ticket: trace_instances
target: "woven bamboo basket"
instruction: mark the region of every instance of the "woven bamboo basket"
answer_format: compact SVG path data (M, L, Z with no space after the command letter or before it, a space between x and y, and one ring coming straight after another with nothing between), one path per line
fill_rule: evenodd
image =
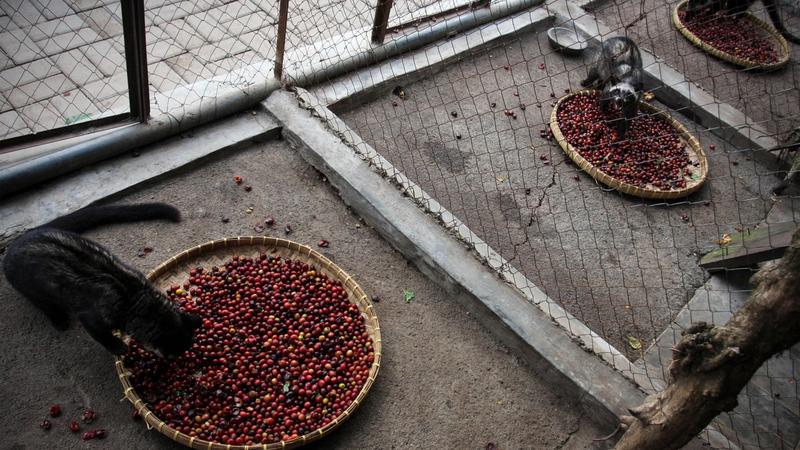
M664 190L652 188L640 187L623 182L599 169L584 158L580 154L565 138L558 125L557 113L562 103L573 96L592 93L592 90L584 90L569 94L559 99L551 113L550 128L556 140L567 155L583 170L593 178L603 184L626 194L642 198L653 199L673 199L685 197L698 190L706 179L708 171L708 162L698 140L679 122L663 111L645 102L640 102L639 110L647 114L655 114L661 117L677 130L682 140L688 145L687 149L690 161L699 163L700 176L695 179L687 180L686 187L679 189Z
M367 331L372 339L375 359L370 369L368 378L357 397L346 410L326 426L293 440L267 444L233 445L210 442L187 435L169 426L148 409L144 401L139 397L131 384L128 373L121 358L116 359L116 370L124 392L124 399L129 400L142 417L149 428L153 428L180 444L196 449L209 450L264 450L296 448L321 438L335 429L354 413L374 383L380 367L382 346L379 323L370 299L353 278L328 259L307 246L283 239L262 236L258 237L238 237L212 241L181 252L161 264L148 274L148 279L158 288L165 291L169 286L182 284L188 277L188 271L197 266L209 267L214 265L221 266L234 255L253 257L263 253L303 262L313 266L330 277L341 282L351 302L357 305L365 321Z
M765 64L738 57L729 53L722 51L711 45L703 41L696 35L689 30L681 21L679 16L679 12L688 2L688 0L683 0L673 9L672 16L672 20L674 25L682 35L694 45L706 52L720 59L747 69L756 69L766 71L775 70L782 67L788 63L790 59L790 50L788 42L785 39L774 27L766 23L748 12L744 13L743 17L750 21L757 27L763 30L778 44L779 56L779 60L774 63Z

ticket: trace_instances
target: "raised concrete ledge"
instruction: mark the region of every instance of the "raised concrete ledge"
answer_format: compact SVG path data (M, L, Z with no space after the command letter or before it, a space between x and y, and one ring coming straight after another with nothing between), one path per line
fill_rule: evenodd
M513 287L486 269L461 242L454 238L440 225L369 166L364 155L377 153L361 140L358 145L363 153L357 154L346 140L356 138L356 134L340 121L333 132L324 119L336 116L302 90L298 90L305 102L294 93L284 91L274 92L263 104L281 123L283 136L309 163L325 175L347 203L424 273L439 283L500 338L534 366L542 370L552 382L577 390L585 405L595 417L611 427L616 425L617 417L642 400L645 396L630 380L585 350L541 310ZM394 168L381 162L377 169L388 174L399 174Z
M0 203L0 246L5 244L19 234L29 229L145 182L155 180L172 172L190 165L212 155L221 153L243 143L260 138L278 138L281 132L275 121L259 107L253 110L234 115L167 140L136 150L138 157L132 157L132 153L107 160L85 168L71 175L58 178L39 187L25 191Z

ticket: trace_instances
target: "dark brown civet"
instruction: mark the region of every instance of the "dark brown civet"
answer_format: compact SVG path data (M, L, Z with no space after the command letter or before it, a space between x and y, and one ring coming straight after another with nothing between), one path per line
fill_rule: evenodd
M566 139L582 157L607 174L619 180L635 186L655 188L665 190L685 187L687 178L691 173L689 168L690 162L685 145L681 140L677 131L668 122L657 116L640 113L632 122L624 140L619 140L617 132L613 127L609 127L608 122L618 117L604 115L600 110L598 93L586 93L575 95L563 101L559 106L557 117L559 128Z
M203 323L191 348L174 360L165 360L146 351L134 342L125 359L134 387L157 417L183 433L214 442L237 445L258 444L292 440L329 424L353 402L366 382L374 359L373 345L358 307L350 302L341 284L302 262L262 255L256 258L234 257L221 268L214 267L209 271L199 267L191 270L186 285L170 287L166 294L185 311L202 316Z

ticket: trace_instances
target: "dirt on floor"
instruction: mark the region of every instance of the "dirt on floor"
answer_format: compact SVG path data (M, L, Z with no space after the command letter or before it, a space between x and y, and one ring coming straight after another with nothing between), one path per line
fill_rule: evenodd
M672 22L671 15L674 8L681 0L609 0L600 2L590 11L616 33L626 34L674 68L722 101L730 104L767 130L779 140L784 139L789 132L800 124L800 45L789 43L791 59L787 65L778 71L767 73L743 69L713 57L694 46L677 31ZM800 10L782 7L784 25L796 36L800 36ZM761 2L756 2L749 11L764 21L771 23ZM643 11L646 17L638 19Z
M212 239L257 233L252 228L271 215L277 222L272 234L283 237L283 225L290 224L294 231L288 238L313 246L321 239L330 240L330 248L320 250L354 277L376 301L375 306L381 322L384 356L377 382L359 410L343 427L311 448L396 449L483 449L493 442L499 450L604 448L605 444L591 441L612 431L598 428L590 417L585 416L575 398L562 387L544 383L541 372L522 363L451 299L349 211L327 182L283 142L273 141L226 152L224 157L205 163L120 196L115 201L128 203L160 201L176 205L183 213L182 224L148 223L110 226L87 234L124 260L145 272L181 250ZM131 418L132 406L124 400L111 356L77 324L65 333L56 332L41 314L0 278L0 291L4 312L0 324L0 374L0 401L6 411L0 428L2 449L115 449L180 448L172 441ZM100 418L91 426L108 430L107 440L84 442L66 429L69 421L78 417L84 407L92 407ZM48 433L38 427L53 402L61 404L64 411ZM254 189L247 193L232 180L238 174ZM403 300L403 289L413 290L417 296L410 303ZM154 250L142 258L137 256L145 246Z
M645 347L661 333L703 282L706 274L696 263L701 252L714 247L722 235L761 222L771 207L770 190L779 182L774 170L757 164L750 153L732 147L681 115L672 114L698 138L708 157L709 173L705 185L690 197L671 202L639 200L598 184L570 162L557 144L539 136L541 131L547 130L554 101L570 90L578 90L587 73L582 57L565 57L553 51L544 34L527 33L498 48L465 57L436 74L404 87L404 100L390 93L341 115L343 120L390 162L455 215L552 298L633 360L639 357L636 340Z

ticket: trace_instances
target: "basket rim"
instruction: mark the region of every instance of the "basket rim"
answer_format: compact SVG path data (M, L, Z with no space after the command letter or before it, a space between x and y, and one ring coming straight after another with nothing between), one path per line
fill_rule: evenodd
M789 62L791 53L788 42L773 26L763 21L749 12L745 12L742 16L769 34L778 45L781 53L781 57L777 62L771 63L760 63L736 56L727 52L721 50L707 43L701 39L686 27L679 18L679 11L687 4L689 0L683 0L674 7L672 14L672 18L673 24L682 35L694 45L709 54L727 62L737 65L746 69L757 69L766 71L773 70L783 67Z
M323 427L289 441L281 441L265 444L236 445L213 442L190 436L171 427L155 415L138 395L131 384L121 356L115 358L115 368L123 389L123 397L120 401L128 400L143 419L148 429L153 429L179 443L195 449L254 450L267 450L296 448L321 438L340 426L358 408L376 380L381 365L382 345L379 321L372 302L361 286L346 272L326 257L310 247L291 240L267 236L239 236L208 241L204 243L181 251L160 264L147 274L148 280L152 281L174 266L187 260L221 248L263 246L269 248L283 247L291 250L302 251L308 259L304 261L326 271L359 297L359 301L364 302L364 307L350 298L350 302L357 305L367 323L371 322L374 358L367 379L353 402L338 416Z
M588 93L600 92L594 89L583 89L561 97L551 111L550 127L556 140L564 152L585 172L594 179L611 188L632 196L649 199L660 199L664 200L681 198L689 195L700 189L707 179L708 171L708 162L705 154L699 142L689 131L685 126L664 111L645 102L640 102L639 107L666 120L690 146L697 156L700 165L701 177L695 184L682 189L670 190L662 190L645 188L624 182L602 171L587 160L569 143L558 125L557 112L564 101L578 95L584 95Z

